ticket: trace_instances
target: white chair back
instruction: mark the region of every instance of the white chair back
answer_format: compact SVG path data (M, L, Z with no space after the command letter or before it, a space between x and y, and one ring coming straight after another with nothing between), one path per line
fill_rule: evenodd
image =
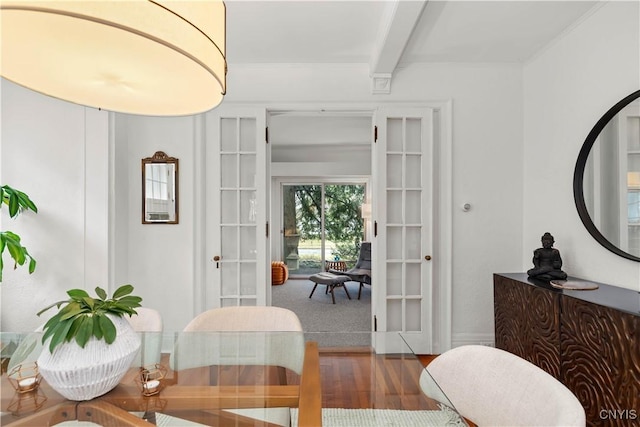
M295 313L287 309L276 307L254 306L235 306L208 310L195 317L184 329L177 341L171 361L172 369L187 369L195 367L213 365L263 365L278 366L290 369L298 374L302 372L305 351L304 336L299 319ZM229 334L213 334L206 340L190 332L229 332ZM243 332L240 337L231 332Z
M161 358L163 323L161 314L155 309L144 307L136 308L137 315L130 316L124 316L136 332L145 332L141 338L141 345L139 353L133 361L131 366L145 366L154 364L160 362Z
M297 331L302 331L302 327L298 317L293 311L284 308L268 306L233 306L208 310L195 317L184 329L185 332L192 331Z
M43 330L42 325L34 332L30 333L24 337L24 339L20 342L11 356L7 366L7 373L9 373L17 366L24 363L31 363L36 362L44 347L42 343Z
M208 310L195 317L184 329L177 341L171 359L172 369L184 369L212 365L267 365L290 369L298 374L302 373L305 351L304 335L300 321L296 314L290 310L277 307L253 306L234 306ZM291 426L290 408L247 408L227 411L276 425L283 426ZM212 331L211 337L204 339L200 334ZM233 332L242 332L241 336Z
M480 426L585 426L585 410L571 391L548 373L524 359L505 351L491 347L475 345L469 345L452 349L435 358L426 369L440 386L455 408L465 417ZM426 395L432 394L434 390L427 390L423 388ZM421 385L429 382L421 380ZM428 375L425 371L422 375Z
M157 310L145 307L140 307L136 309L137 315L130 316L125 316L135 331L140 332L163 332L163 323L161 315Z

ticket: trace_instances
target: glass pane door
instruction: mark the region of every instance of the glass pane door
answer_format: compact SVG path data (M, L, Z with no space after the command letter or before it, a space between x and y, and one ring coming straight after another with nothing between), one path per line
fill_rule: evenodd
M207 191L206 202L206 245L211 267L207 269L207 284L204 290L205 308L241 305L266 305L267 277L270 281L270 269L268 243L267 203L268 199L266 158L267 154L266 143L264 139L265 113L263 109L245 108L218 108L206 114L207 151L206 155Z
M365 199L365 184L300 184L298 185L283 185L283 256L291 274L307 276L324 270L327 261L342 261L343 268L350 268L355 265L358 257L360 244L364 234L364 223L361 209Z
M392 331L419 332L422 330L422 286L423 264L421 255L424 251L422 247L422 179L421 120L408 118L389 118L387 124L387 177L386 181L387 203L387 242L386 246L388 283L387 292L387 330Z
M283 185L283 192L283 249L284 261L288 267L291 275L310 275L322 271L322 185L306 184L308 185Z
M362 207L365 201L365 184L326 184L325 189L325 233L326 239L324 261L343 261L346 269L354 267L358 258L360 246L364 236L364 222L362 212Z
M375 157L378 172L374 178L374 216L378 224L377 247L373 258L380 261L374 264L374 282L381 285L375 299L378 330L387 331L391 335L395 332L404 332L403 337L412 341L412 345L428 354L431 349L431 321L432 273L431 260L433 236L431 211L432 207L432 150L433 132L431 111L419 109L413 110L407 109L377 116L379 129Z
M221 271L221 305L256 305L256 299L256 227L256 120L252 118L222 118L221 123L221 144L220 163L221 201L220 206L221 258L219 262Z

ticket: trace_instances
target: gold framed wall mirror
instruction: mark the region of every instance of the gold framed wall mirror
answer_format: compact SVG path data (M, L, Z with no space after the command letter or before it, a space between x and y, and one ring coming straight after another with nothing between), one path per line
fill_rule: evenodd
M179 174L178 159L170 156L161 151L157 151L152 157L143 158L141 166L142 172L142 224L177 224L179 220L178 198L179 192Z

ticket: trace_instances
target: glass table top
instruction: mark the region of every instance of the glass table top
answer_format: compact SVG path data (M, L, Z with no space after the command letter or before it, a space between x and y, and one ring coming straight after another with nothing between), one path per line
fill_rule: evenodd
M46 419L48 423L82 420L102 425L197 425L266 425L366 425L371 427L393 425L467 425L399 334L371 333L372 346L349 346L342 343L363 342L349 333L340 333L337 342L335 333L266 332L167 332L161 333L140 333L141 348L130 368L114 390L88 401L78 402L66 400L43 379L36 391L18 393L6 375L20 365L36 360L42 349L39 333L1 333L2 363L1 425L36 425ZM159 368L163 375L158 381L159 393L146 397L140 379L142 366Z

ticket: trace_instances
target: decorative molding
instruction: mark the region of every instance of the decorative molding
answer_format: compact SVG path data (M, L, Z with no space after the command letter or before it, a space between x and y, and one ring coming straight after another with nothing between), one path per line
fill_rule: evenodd
M433 119L439 121L440 137L436 151L439 155L437 162L439 174L433 177L439 184L438 198L437 202L439 219L438 228L438 251L440 255L436 263L439 274L438 280L442 289L436 306L438 307L437 328L434 332L434 342L440 346L433 349L443 351L452 348L453 298L453 245L453 135L453 112L452 101L448 100L434 110L439 112ZM489 334L491 338L488 342L494 343L493 334Z
M108 161L110 153L109 141L110 117L109 112L88 108L83 108L84 124L83 159L82 167L83 179L83 198L82 202L83 210L83 283L85 287L90 289L99 283L108 282L110 267L108 258L109 254L109 165Z
M206 168L206 127L204 115L198 115L193 117L193 137L192 144L194 156L193 171L193 187L194 191L193 204L193 252L194 256L193 269L193 293L194 297L192 309L193 317L206 310L206 275L208 264L205 235L207 214L206 205L206 187L207 183Z
M391 75L397 67L399 61L409 42L412 33L421 16L427 0L414 1L390 0L386 2L384 11L379 23L378 35L369 64L370 74L373 78L374 93L390 93L390 81ZM389 76L386 85L384 81L376 82L376 76ZM379 82L385 90L385 92L376 91Z
M165 152L161 151L156 151L152 157L147 157L143 159L149 162L168 162L177 161L177 158L168 156Z
M391 85L392 73L376 73L372 75L372 94L390 94L391 90Z

